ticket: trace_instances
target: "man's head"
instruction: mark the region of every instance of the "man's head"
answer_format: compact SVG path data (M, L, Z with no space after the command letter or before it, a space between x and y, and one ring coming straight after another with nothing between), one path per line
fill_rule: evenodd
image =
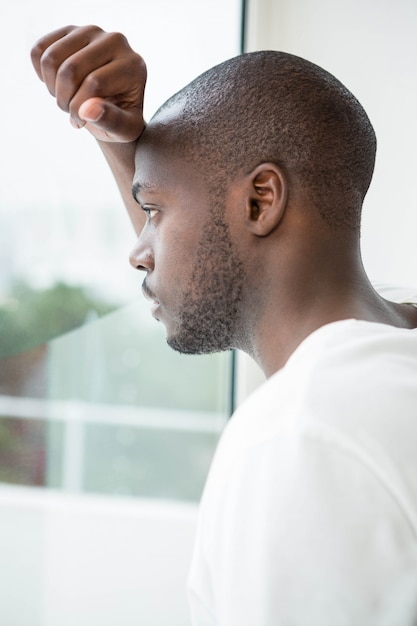
M207 71L167 101L158 111L150 123L155 126L161 123L172 113L175 118L171 138L182 157L194 163L198 160L206 171L208 180L217 188L220 172L230 182L237 174L250 171L262 162L274 162L284 170L289 180L290 190L301 188L325 220L335 228L359 228L361 206L373 174L376 146L375 134L367 115L355 97L333 76L321 68L302 58L276 51L262 51L238 56Z
M145 283L155 294L160 318L166 324L169 343L178 350L188 352L208 352L234 347L246 347L274 277L270 270L274 263L278 278L286 243L280 240L280 259L272 259L278 228L286 233L305 219L304 233L310 229L313 243L316 231L326 231L326 242L334 235L339 240L357 241L359 231L361 206L372 176L376 145L374 132L366 114L352 94L334 77L308 61L283 53L267 51L241 55L209 70L171 98L157 111L139 142L134 187L135 195L142 205L154 207L157 212L147 225L132 256L132 264L149 272Z

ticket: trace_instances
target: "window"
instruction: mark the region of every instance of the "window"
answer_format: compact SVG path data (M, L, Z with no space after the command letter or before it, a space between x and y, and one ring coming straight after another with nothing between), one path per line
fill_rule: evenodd
M1 585L0 623L32 626L73 625L187 624L185 582L193 536L196 508L216 442L230 411L231 354L185 358L166 347L164 328L153 320L140 293L140 281L126 260L134 239L117 190L97 147L85 131L74 131L36 76L29 61L29 49L38 36L67 23L96 23L108 30L121 30L147 61L149 73L146 106L147 117L170 95L207 68L239 52L240 4L237 0L192 1L123 0L112 6L93 0L69 3L41 0L35 3L6 0L2 5L1 35L2 71L3 97L1 118L3 183L0 193L0 571Z

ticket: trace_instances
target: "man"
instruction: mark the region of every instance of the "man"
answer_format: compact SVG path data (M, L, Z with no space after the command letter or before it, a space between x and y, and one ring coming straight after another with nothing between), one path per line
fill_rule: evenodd
M204 493L189 584L193 624L230 626L415 624L417 619L417 471L417 309L414 302L393 303L376 294L362 267L359 242L361 206L372 176L377 143L367 115L352 94L331 75L307 61L284 53L262 52L236 57L208 71L166 102L146 127L142 112L146 73L145 64L120 34L109 34L96 27L65 27L42 38L33 49L32 59L37 72L77 128L85 126L98 141L113 171L139 237L130 259L134 268L144 271L143 293L152 301L152 314L165 324L169 345L188 354L240 348L259 362L269 380L236 412L220 442Z

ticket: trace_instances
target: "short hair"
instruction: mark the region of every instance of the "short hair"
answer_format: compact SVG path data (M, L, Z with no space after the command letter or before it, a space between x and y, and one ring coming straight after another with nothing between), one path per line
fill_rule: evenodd
M289 179L290 189L300 189L332 228L359 231L361 208L373 174L376 149L376 137L368 116L358 101L342 83L324 69L304 59L287 53L275 51L261 51L240 55L209 69L172 97L158 110L150 122L157 125L160 113L175 106L174 124L171 129L171 139L184 157L194 162L199 161L212 183L222 177L226 183L243 171L249 172L262 162L273 162L283 169Z

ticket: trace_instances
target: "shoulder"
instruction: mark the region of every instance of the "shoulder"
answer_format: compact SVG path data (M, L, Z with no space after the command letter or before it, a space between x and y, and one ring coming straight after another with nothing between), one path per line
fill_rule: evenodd
M350 439L321 425L312 425L280 433L242 448L225 472L217 474L208 489L202 506L192 583L198 587L205 569L210 572L212 601L216 613L227 616L218 623L231 625L274 624L278 614L284 623L292 623L297 615L297 624L320 623L325 614L333 624L341 624L351 614L353 623L378 623L371 620L375 605L382 609L384 602L405 611L417 592L417 579L408 580L408 572L417 571L417 531L415 501L404 488L404 475L392 470L391 466ZM256 620L256 612L262 610L269 616L265 622ZM397 605L397 593L403 593L402 604Z
M202 502L196 547L190 581L195 591L204 597L215 613L226 617L218 623L232 625L273 624L277 615L289 623L297 617L299 624L319 623L325 613L333 624L345 623L346 615L352 615L352 623L372 623L375 606L381 607L380 617L391 609L404 612L403 624L411 624L416 608L417 578L409 578L408 573L417 571L417 355L417 337L414 331L397 331L385 326L348 320L319 329L304 342L281 371L271 378L239 408L223 435L212 466ZM250 609L263 610L269 615L262 623Z
M417 426L417 330L398 329L387 325L351 320L343 320L322 327L307 337L292 355L284 368L271 377L239 407L225 432L225 440L233 445L251 445L279 433L320 424L333 430L344 429L357 433L359 429L375 429L388 428L389 424L403 427L404 436L408 434L406 422L413 433Z
M414 421L417 408L417 329L412 330L395 328L389 325L352 320L344 320L324 326L309 336L290 358L285 369L285 377L297 391L294 404L300 415L307 415L333 425L357 425L359 420L364 428L368 423L380 427L384 415L395 417L402 411Z
M354 476L366 475L376 491L380 488L390 494L417 532L417 462L415 456L417 445L417 331L403 331L382 325L347 320L321 329L309 337L291 358L286 367L270 379L240 407L223 434L210 473L207 490L219 493L227 483L234 491L246 488L255 481L269 487L273 486L268 478L277 474L276 485L281 484L280 476L290 482L295 477L307 484L313 468L316 473L317 485L328 476L340 475L340 485L354 484Z

